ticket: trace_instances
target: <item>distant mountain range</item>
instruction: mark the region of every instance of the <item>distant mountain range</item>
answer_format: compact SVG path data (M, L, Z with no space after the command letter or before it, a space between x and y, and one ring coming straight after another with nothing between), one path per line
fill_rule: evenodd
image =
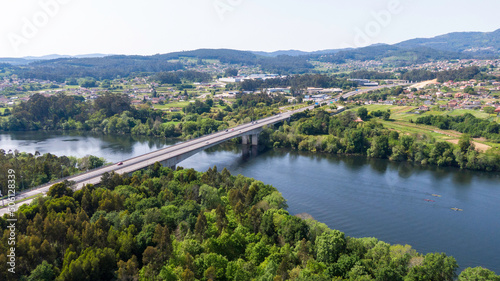
M431 38L421 38L409 40L392 45L378 44L362 48L350 49L336 49L307 52L296 50L269 52L244 51L227 49L200 49L191 51L175 52L150 56L139 56L92 54L75 56L53 55L38 57L10 58L0 58L0 71L2 67L1 63L10 63L13 72L25 78L36 78L57 81L62 81L71 77L93 77L97 79L113 79L117 77L124 77L137 73L154 73L166 71L180 70L185 68L185 64L177 59L185 57L198 59L202 65L204 59L215 59L234 66L243 65L258 67L268 73L286 74L309 73L315 68L310 61L319 61L337 63L342 63L348 60L364 61L369 60L379 60L395 66L402 66L440 60L483 58L500 58L500 29L493 32L464 32L452 33Z
M290 56L299 56L314 55L331 54L336 53L342 51L353 50L349 48L350 49L332 49L315 51L311 52L307 52L298 50L283 50L271 52L255 51L248 51L253 53L262 56L275 57L283 55Z
M393 55L394 51L418 53L423 50L427 53L431 50L443 51L439 54L445 54L448 56L455 56L458 58L464 55L470 57L479 57L496 56L500 55L500 29L492 32L456 32L429 38L418 38L405 41L392 45L382 44L378 44L362 48L352 49L331 49L308 52L297 50L283 50L271 52L253 51L237 51L241 54L245 52L251 53L258 56L265 57L292 56L313 56L331 55L341 53L345 57L356 59L357 54L371 52L376 52L378 56L386 54ZM112 55L108 54L94 54L78 55L74 56L53 54L39 57L7 58L0 58L0 62L16 65L28 64L35 61L48 60L64 58L99 58ZM202 53L202 58L206 55L209 49L199 49L201 50L168 53L160 56L170 59L181 56L192 57L197 57ZM219 51L226 52L226 49L212 50L211 57L220 57Z
M64 58L101 58L107 56L111 56L108 54L101 54L97 53L95 54L88 54L71 56L69 55L62 55L54 54L42 56L30 56L19 58L0 58L0 63L8 63L14 65L23 65L38 61L46 60L50 60Z
M275 57L281 55L295 56L332 54L340 52L348 52L350 51L357 52L361 49L381 48L381 46L387 46L388 49L395 49L391 47L403 49L413 49L426 48L434 49L450 53L465 53L485 55L500 55L500 29L497 30L492 32L456 32L429 38L418 38L405 41L393 45L383 44L377 44L363 48L353 49L337 49L323 50L311 52L307 52L295 50L268 52L252 52L255 54L265 56Z

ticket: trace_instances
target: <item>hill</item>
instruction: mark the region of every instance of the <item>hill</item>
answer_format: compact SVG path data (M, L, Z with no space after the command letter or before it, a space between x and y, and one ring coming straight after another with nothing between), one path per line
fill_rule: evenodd
M426 47L438 50L451 52L468 53L475 55L500 55L500 29L492 32L459 32L451 33L430 38L420 38L409 40L394 45L403 48L407 48Z
M498 58L500 54L500 29L493 32L459 32L447 34L431 38L419 38L406 41L393 45L379 44L357 49L336 49L308 52L293 50L270 52L257 52L226 49L200 49L191 51L175 52L150 56L137 56L115 55L107 56L98 54L70 57L55 55L40 57L12 58L0 58L0 63L8 63L17 67L14 72L21 77L61 81L71 77L92 77L96 79L112 79L118 77L126 77L133 74L142 73L150 74L160 72L183 69L185 65L180 61L174 61L184 58L194 58L203 64L203 60L217 60L224 64L257 67L268 73L275 73L284 75L308 73L314 68L310 61L319 61L335 63L343 63L348 60L364 61L369 60L378 60L396 66L417 64L440 60L483 58Z

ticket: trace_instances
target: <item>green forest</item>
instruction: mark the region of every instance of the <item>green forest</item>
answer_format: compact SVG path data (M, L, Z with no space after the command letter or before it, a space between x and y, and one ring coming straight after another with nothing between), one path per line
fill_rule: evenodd
M150 169L135 172L131 177L105 173L100 186L89 185L75 192L64 183L53 185L45 198L39 198L29 206L22 206L16 214L18 220L15 249L16 259L16 274L3 275L6 280L197 280L401 280L407 281L420 280L450 281L457 277L457 264L455 259L442 253L419 254L408 245L391 245L373 238L353 238L312 219L305 220L287 213L285 199L274 187L241 175L233 176L225 168L221 173L214 167L203 173L179 167L175 172L156 163ZM485 268L467 268L458 276L459 280L499 280L497 275ZM0 251L7 253L9 230L4 230ZM5 255L0 255L0 270L6 273L8 264ZM3 230L9 224L4 216L0 221Z

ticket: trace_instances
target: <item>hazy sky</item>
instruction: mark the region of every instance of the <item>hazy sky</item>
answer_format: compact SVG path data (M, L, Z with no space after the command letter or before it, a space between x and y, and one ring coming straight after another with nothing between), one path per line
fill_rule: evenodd
M500 28L500 0L362 0L207 0L147 0L141 1L119 0L0 0L0 57L15 57L60 54L72 55L93 53L146 55L202 48L226 48L269 51L295 49L307 51L362 46L378 43L394 43L418 37L430 37L450 32L465 31L493 31Z

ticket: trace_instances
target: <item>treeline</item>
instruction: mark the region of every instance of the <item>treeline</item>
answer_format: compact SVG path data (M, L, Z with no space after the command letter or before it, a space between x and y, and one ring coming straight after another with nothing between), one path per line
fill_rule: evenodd
M176 137L191 138L193 134L197 136L228 128L228 120L233 124L245 120L249 113L245 108L254 104L254 100L261 102L260 95L239 97L232 107L227 106L224 110L211 113L211 109L214 105L213 100L208 99L204 102L198 100L184 108L186 116L178 114L166 114L161 111L156 111L146 106L138 108L131 106L129 96L117 94L105 93L92 102L87 102L77 96L67 96L63 94L47 97L37 94L33 95L30 100L15 106L10 116L0 122L0 129L6 131L43 130L72 130L91 131L103 133L142 135L168 137ZM250 113L256 118L272 114L263 109L258 109ZM279 103L282 98L274 97L264 101L266 105ZM181 121L181 123L175 124L171 122Z
M222 63L235 64L254 65L257 59L256 55L250 52L227 49L198 49L198 50L178 52L152 56L155 58L166 60L176 59L188 57L197 58L201 60L206 59L213 59L221 61Z
M382 100L387 100L388 97L393 96L398 96L404 93L404 88L400 86L399 87L385 88L361 94L352 96L347 99L354 100L371 100L375 101Z
M64 58L53 60L42 61L31 63L29 65L17 68L16 73L19 77L27 79L38 79L54 81L62 83L69 78L74 78L91 77L97 80L109 79L111 80L120 77L127 77L142 73L152 73L177 70L184 68L181 63L173 63L158 58L154 56L109 56L101 58Z
M266 57L260 58L257 62L261 67L264 72L270 73L274 73L282 75L289 74L300 74L308 72L315 67L305 59L307 58L300 56L295 56L281 55L276 57Z
M283 105L288 104L288 99L283 95L273 95L271 96L267 94L263 93L259 93L250 95L240 93L236 95L237 100L236 104L239 106L248 107L248 108L255 107L270 106L274 104Z
M253 66L260 66L262 70L269 73L288 74L306 73L315 67L308 62L305 57L298 57L285 55L276 57L259 57L250 52L222 49L217 50L209 49L194 50L196 51L180 52L150 56L130 56L118 55L99 58L62 58L58 59L33 62L25 66L15 67L12 68L15 74L22 78L29 79L38 79L54 81L61 83L70 78L75 78L90 77L98 80L122 78L142 74L150 74L180 70L185 68L182 62L171 62L171 60L185 58L183 57L197 58L199 64L203 64L203 59L217 59L222 63ZM195 77L196 82L203 82L209 80L208 76ZM2 69L9 67L9 65L4 65Z
M380 61L385 60L390 61L391 64L404 66L407 65L425 63L430 61L445 60L461 58L470 58L470 55L438 50L426 47L417 47L407 48L390 45L376 45L355 49L343 50L333 54L319 55L315 55L310 57L326 62L337 63L344 63L348 60L356 60L360 61L375 60Z
M475 138L484 137L494 142L500 143L500 125L496 122L478 118L469 113L459 116L442 116L428 115L417 118L416 123L419 124L431 125L446 130L454 130L462 133L466 133Z
M19 191L40 185L84 171L100 167L105 164L105 160L92 155L81 158L69 157L64 156L58 157L49 153L41 155L37 152L34 154L15 151L6 151L0 148L0 166L3 172L11 169L15 171L16 190ZM3 195L7 195L7 191L8 175L6 171L0 174L0 190Z
M439 142L424 135L402 135L397 132L386 129L374 117L386 118L385 112L377 112L370 114L373 119L363 123L355 122L356 118L355 113L349 112L336 116L331 116L323 111L309 111L293 115L291 125L285 124L277 130L266 129L264 136L258 140L268 138L267 142L263 141L268 147L280 147L296 149L305 151L322 152L337 154L355 154L375 158L389 159L393 161L408 161L425 165L450 166L466 169L485 171L500 171L500 154L490 151L481 154L476 150L470 136L466 134L462 136L457 147L447 142Z
M150 170L136 172L130 177L113 174L105 174L99 187L88 185L75 193L63 183L52 186L47 197L37 199L29 206L21 207L16 216L16 274L4 274L5 280L249 280L403 280L408 281L425 280L452 281L456 276L457 260L442 253L418 254L411 246L391 245L373 238L352 238L311 219L303 220L286 212L286 201L274 187L240 175L234 177L225 169L219 173L215 167L204 173L178 168L175 172L156 163ZM459 276L459 280L484 273L491 280L498 278L493 272L480 268L468 268ZM8 253L8 221L3 217L0 221L4 233L0 247L1 253ZM0 270L7 273L6 255L0 255Z
M128 95L104 93L92 102L86 102L80 97L61 94L48 97L38 94L32 95L29 101L20 103L14 107L10 116L0 121L0 130L6 131L69 130L90 131L111 134L126 134L165 137L179 137L187 139L227 129L230 126L269 116L276 113L277 106L286 104L288 100L282 95L276 95L271 97L265 94L247 95L238 95L232 106L226 106L221 110L211 110L215 105L211 98L204 101L197 100L184 108L185 117L179 113L168 114L158 110L154 110L146 106L132 107ZM225 105L222 101L217 105Z
M358 70L360 71L355 71L348 74L338 76L341 77L346 76L352 79L374 79L378 80L385 79L394 79L398 77L395 77L394 73L386 72L371 71L363 70Z
M154 80L162 84L180 84L184 81L189 82L209 82L213 79L211 75L207 73L190 70L183 71L161 72L153 76L153 80Z
M496 77L487 75L481 72L480 68L476 66L471 66L455 70L451 70L436 72L432 72L427 70L419 69L409 71L402 74L401 78L402 80L417 81L421 81L437 79L441 83L448 81L465 81L473 79L479 80L492 79L496 79Z
M167 54L157 56L164 59L177 59L187 57L198 58L199 60L208 59L216 59L223 63L244 65L253 66L260 66L262 70L268 73L287 74L294 74L307 72L314 68L312 64L309 63L305 57L283 55L275 57L264 57L258 56L250 52L225 49L201 49L193 51L178 52Z
M258 79L252 80L246 80L241 83L240 88L246 91L253 91L264 88L285 87L292 87L292 92L297 93L309 87L328 88L337 88L348 89L357 87L357 83L331 76L319 74L304 74L302 75L293 75L282 78L278 78L262 80Z
M93 102L86 102L82 96L70 96L63 94L55 95L48 97L38 94L32 95L28 101L23 102L13 107L11 116L7 120L3 120L0 124L0 129L6 131L43 130L70 130L74 129L83 130L90 130L107 127L110 122L115 125L120 120L108 120L108 118L124 114L118 126L130 128L137 123L130 122L132 117L140 122L144 123L152 119L152 122L163 113L148 109L137 109L131 106L130 98L126 95L107 93L103 93Z

